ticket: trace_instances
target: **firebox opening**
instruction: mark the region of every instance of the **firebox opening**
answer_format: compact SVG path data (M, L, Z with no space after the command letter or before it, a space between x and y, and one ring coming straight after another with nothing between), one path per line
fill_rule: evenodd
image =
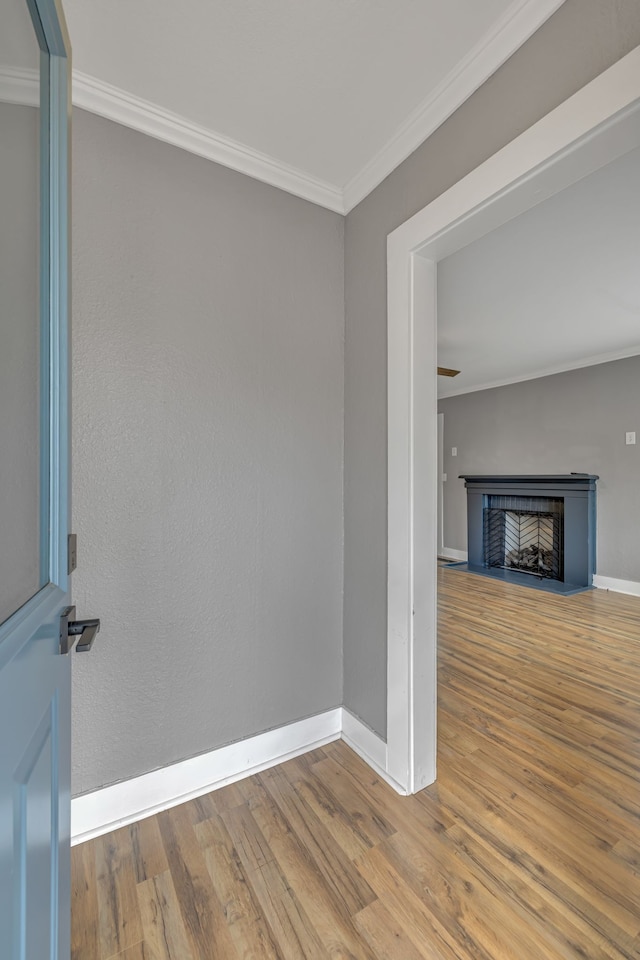
M562 498L488 496L484 512L484 560L486 566L521 572L542 579L562 580L564 575L563 564L563 522L564 502Z

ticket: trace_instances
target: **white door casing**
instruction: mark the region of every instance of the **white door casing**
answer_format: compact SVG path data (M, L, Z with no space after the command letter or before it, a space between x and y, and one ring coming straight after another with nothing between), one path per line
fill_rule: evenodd
M438 556L444 556L444 471L444 413L438 413L438 462L437 466L438 474L438 527L437 548Z
M436 575L438 488L437 464L436 339L436 262L632 149L640 145L640 50L639 46L391 233L387 242L388 317L388 472L387 775L404 792L415 793L436 779Z

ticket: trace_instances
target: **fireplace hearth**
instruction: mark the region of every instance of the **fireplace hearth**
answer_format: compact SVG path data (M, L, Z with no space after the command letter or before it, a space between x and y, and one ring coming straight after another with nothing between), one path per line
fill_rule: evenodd
M568 594L590 588L595 570L595 497L597 476L584 474L563 475L489 476L463 475L467 491L468 525L468 569L473 572L563 594Z

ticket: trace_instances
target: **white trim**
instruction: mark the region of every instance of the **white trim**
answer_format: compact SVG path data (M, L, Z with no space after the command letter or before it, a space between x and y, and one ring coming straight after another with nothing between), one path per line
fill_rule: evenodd
M72 86L74 105L215 162L339 213L344 213L343 193L341 189L208 129L190 121L159 106L91 76L74 70Z
M515 0L489 31L406 119L393 136L382 148L344 187L344 205L346 212L350 211L423 142L476 91L562 4L565 0Z
M274 729L206 753L72 799L72 816L71 841L74 845L149 816L285 761L317 747L340 738L342 722L342 707Z
M344 187L326 182L264 154L93 76L74 70L72 84L74 105L215 162L344 215L368 194L424 141L530 37L562 4L565 0L513 0L510 6L485 35L407 118L384 146ZM33 92L19 75L34 72L2 67L0 79L0 98L16 103L34 103Z
M435 695L436 690L435 573L427 561L436 554L437 487L435 434L436 430L436 267L437 261L640 144L640 50L639 46L391 233L387 241L388 319L388 477L387 770L412 794L435 777L436 728Z
M441 558L459 562L466 562L468 558L468 554L467 551L452 548L444 547L439 555Z
M436 263L404 252L401 246L390 241L388 247L388 451L387 714L387 772L410 794L433 782L436 772L436 593L437 539L437 461L436 326L424 321L436 313Z
M0 101L14 104L38 107L40 100L40 83L38 69L18 68L2 65L0 69Z
M342 718L342 737L349 746L371 765L375 765L382 770L386 770L386 756L387 746L385 741L373 730L350 711L343 707Z
M625 580L597 575L593 575L593 586L597 588L631 595L640 597L640 582ZM463 551L450 548L443 548L440 556L444 559L461 562L466 562L468 557L467 551Z
M440 412L437 414L438 428L438 535L437 546L438 556L442 555L444 548L444 507L446 474L444 472L444 413Z
M518 376L462 388L448 390L445 386L439 394L440 399L491 389L512 384L541 378L605 363L640 355L640 344L616 352L603 354L566 363Z
M640 596L640 582L625 580L597 575L593 575L593 586L597 588L636 596ZM440 555L442 559L446 559L459 562L466 562L468 558L468 552L451 548L443 548Z
M594 575L593 580L593 586L597 588L606 590L640 597L640 582L625 580L598 575Z
M391 777L387 771L387 744L380 736L346 708L342 708L342 738L352 750L356 753L386 782L402 795L407 795L404 787Z

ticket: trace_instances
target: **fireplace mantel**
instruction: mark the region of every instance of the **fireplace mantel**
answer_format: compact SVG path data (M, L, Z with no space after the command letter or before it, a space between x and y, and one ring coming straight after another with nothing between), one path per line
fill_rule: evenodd
M484 512L492 502L504 503L506 498L524 498L522 503L531 502L524 510L536 511L537 498L546 498L549 502L562 500L562 535L564 546L561 579L553 581L554 587L548 584L543 588L556 592L569 593L590 587L595 570L596 552L596 491L597 475L578 473L543 475L460 475L467 489L468 567L470 571L533 586L532 578L514 571L489 569L484 542Z
M560 487L565 491L570 488L580 491L586 491L595 490L595 483L600 478L596 475L577 473L564 474L538 475L527 474L523 475L460 475L460 479L464 479L467 489L484 487L499 488L501 492L505 492L505 488L517 487L518 491L527 490L543 490L546 495L550 489Z

